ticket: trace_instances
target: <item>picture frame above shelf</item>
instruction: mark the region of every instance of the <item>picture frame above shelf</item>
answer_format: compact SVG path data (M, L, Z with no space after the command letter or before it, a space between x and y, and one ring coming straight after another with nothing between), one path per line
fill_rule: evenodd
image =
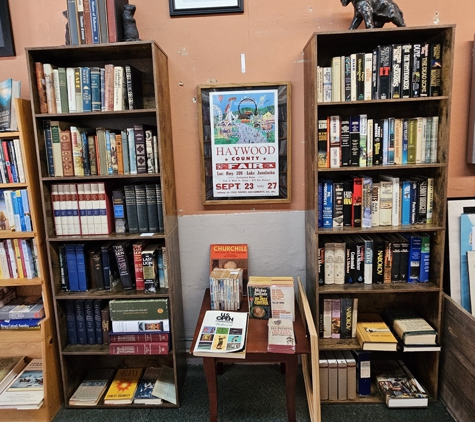
M16 55L15 50L13 39L13 35L10 16L8 0L0 0L0 57L11 57Z
M170 16L185 16L192 15L211 14L234 13L243 13L244 9L244 0L173 0L169 0Z
M200 124L202 201L203 205L291 203L291 82L270 82L262 83L213 85L198 85L198 111Z

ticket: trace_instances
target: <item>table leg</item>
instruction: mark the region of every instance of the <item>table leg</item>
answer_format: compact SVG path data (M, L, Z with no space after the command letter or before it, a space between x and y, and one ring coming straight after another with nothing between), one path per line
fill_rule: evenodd
M296 410L295 401L296 383L298 364L298 354L290 354L286 356L285 366L286 374L286 398L287 406L288 422L296 422Z
M218 418L218 400L217 381L216 362L215 358L203 357L203 364L207 383L209 400L209 404L210 422L217 422Z

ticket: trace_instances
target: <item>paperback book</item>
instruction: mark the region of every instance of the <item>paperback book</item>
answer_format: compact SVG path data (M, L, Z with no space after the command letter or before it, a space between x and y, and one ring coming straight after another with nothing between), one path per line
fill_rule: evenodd
M109 405L113 405L132 404L137 386L144 368L120 368L117 372L104 398L104 404Z
M86 406L94 406L98 404L111 381L116 370L112 368L95 368L89 372L69 400L69 405Z
M134 404L143 404L147 405L152 404L161 404L163 400L153 395L153 389L157 380L158 380L162 369L161 367L147 367L144 372L136 390L134 398Z
M295 337L293 327L293 323L291 319L270 318L268 321L268 342L267 351L271 353L282 353L291 354L295 353Z

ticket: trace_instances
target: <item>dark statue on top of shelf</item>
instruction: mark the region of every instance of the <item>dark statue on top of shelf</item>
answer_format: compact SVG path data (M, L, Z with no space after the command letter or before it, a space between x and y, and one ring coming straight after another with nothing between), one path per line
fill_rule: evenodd
M354 17L349 28L351 30L358 28L362 21L364 21L366 28L382 28L385 23L391 22L398 27L402 27L406 26L403 18L403 14L398 5L391 0L341 0L341 4L346 7L351 2L354 7Z
M139 34L137 29L136 22L134 16L136 10L136 6L131 4L124 5L123 18L123 41L139 41Z
M66 10L62 12L63 16L66 18L65 35L65 45L70 45L70 40L69 27L69 23L68 19L67 10Z

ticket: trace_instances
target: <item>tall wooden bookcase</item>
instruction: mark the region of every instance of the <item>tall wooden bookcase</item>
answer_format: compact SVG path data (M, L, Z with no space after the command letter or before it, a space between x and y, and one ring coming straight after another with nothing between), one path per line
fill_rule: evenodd
M415 307L441 334L442 284L446 220L446 203L448 154L452 87L452 73L454 34L455 26L443 26L393 28L317 33L313 34L304 49L305 113L306 230L306 288L315 319L319 320L322 299L333 294L350 294L359 299L358 312L376 312L382 314L387 307ZM372 52L377 46L420 42L441 43L443 52L442 81L442 95L435 97L339 102L318 102L317 91L317 66L330 67L332 58L362 52ZM354 115L365 114L373 118L403 118L439 116L437 163L430 164L378 166L364 167L318 168L317 163L317 152L318 120L333 115ZM434 207L432 224L419 225L374 227L365 229L349 227L326 229L318 228L318 181L323 178L334 178L365 174L374 178L382 173L401 177L425 176L434 178ZM318 285L318 247L324 235L343 235L398 233L416 233L427 232L431 235L430 257L430 282L424 283ZM439 352L403 353L396 355L405 361L417 378L427 389L431 398L436 399L438 395L438 384ZM349 350L360 349L357 339L327 339L319 338L319 350ZM377 393L368 398L358 398L356 403L382 401ZM383 358L395 358L394 352L383 352Z
M5 278L0 280L0 286L10 286L15 287L17 296L42 295L45 309L45 317L41 324L41 330L0 330L0 357L25 356L30 359L39 358L43 359L44 377L44 404L37 410L24 410L2 409L2 419L10 421L30 420L41 421L51 421L61 406L61 392L57 354L57 339L55 334L53 302L49 282L49 276L46 253L44 249L45 241L45 234L42 216L41 204L33 130L30 101L15 98L14 104L18 121L18 132L0 132L0 141L19 139L21 147L25 173L25 183L7 183L0 186L1 190L18 189L26 189L28 193L33 232L0 231L0 239L27 239L36 241L39 276L31 279L23 278Z
M165 401L160 407L179 407L186 368L179 247L178 226L175 185L167 56L154 41L138 41L134 42L94 45L27 48L26 52L32 101L32 106L43 210L43 216L46 229L46 243L53 296L53 304L56 316L56 327L59 339L59 352L65 405L88 371L94 367L142 367L166 365L173 368L177 401L176 405ZM87 245L100 242L144 239L140 234L126 234L62 236L55 235L51 201L51 184L66 183L87 182L104 182L107 190L135 183L157 183L161 184L164 219L164 232L147 236L146 240L166 246L168 259L167 275L170 287L148 294L134 290L118 291L91 289L86 292L66 292L61 290L58 248L61 244L79 242ZM94 129L102 126L118 132L139 123L156 128L158 143L159 173L153 174L73 177L49 177L46 164L46 154L43 124L45 120L56 120L77 126ZM172 347L168 355L133 355L129 356L109 355L108 345L68 345L65 301L72 299L125 299L168 298ZM131 65L140 72L143 98L143 108L134 110L53 114L41 114L36 81L35 62L48 63L58 67L104 67L107 63L119 66Z

